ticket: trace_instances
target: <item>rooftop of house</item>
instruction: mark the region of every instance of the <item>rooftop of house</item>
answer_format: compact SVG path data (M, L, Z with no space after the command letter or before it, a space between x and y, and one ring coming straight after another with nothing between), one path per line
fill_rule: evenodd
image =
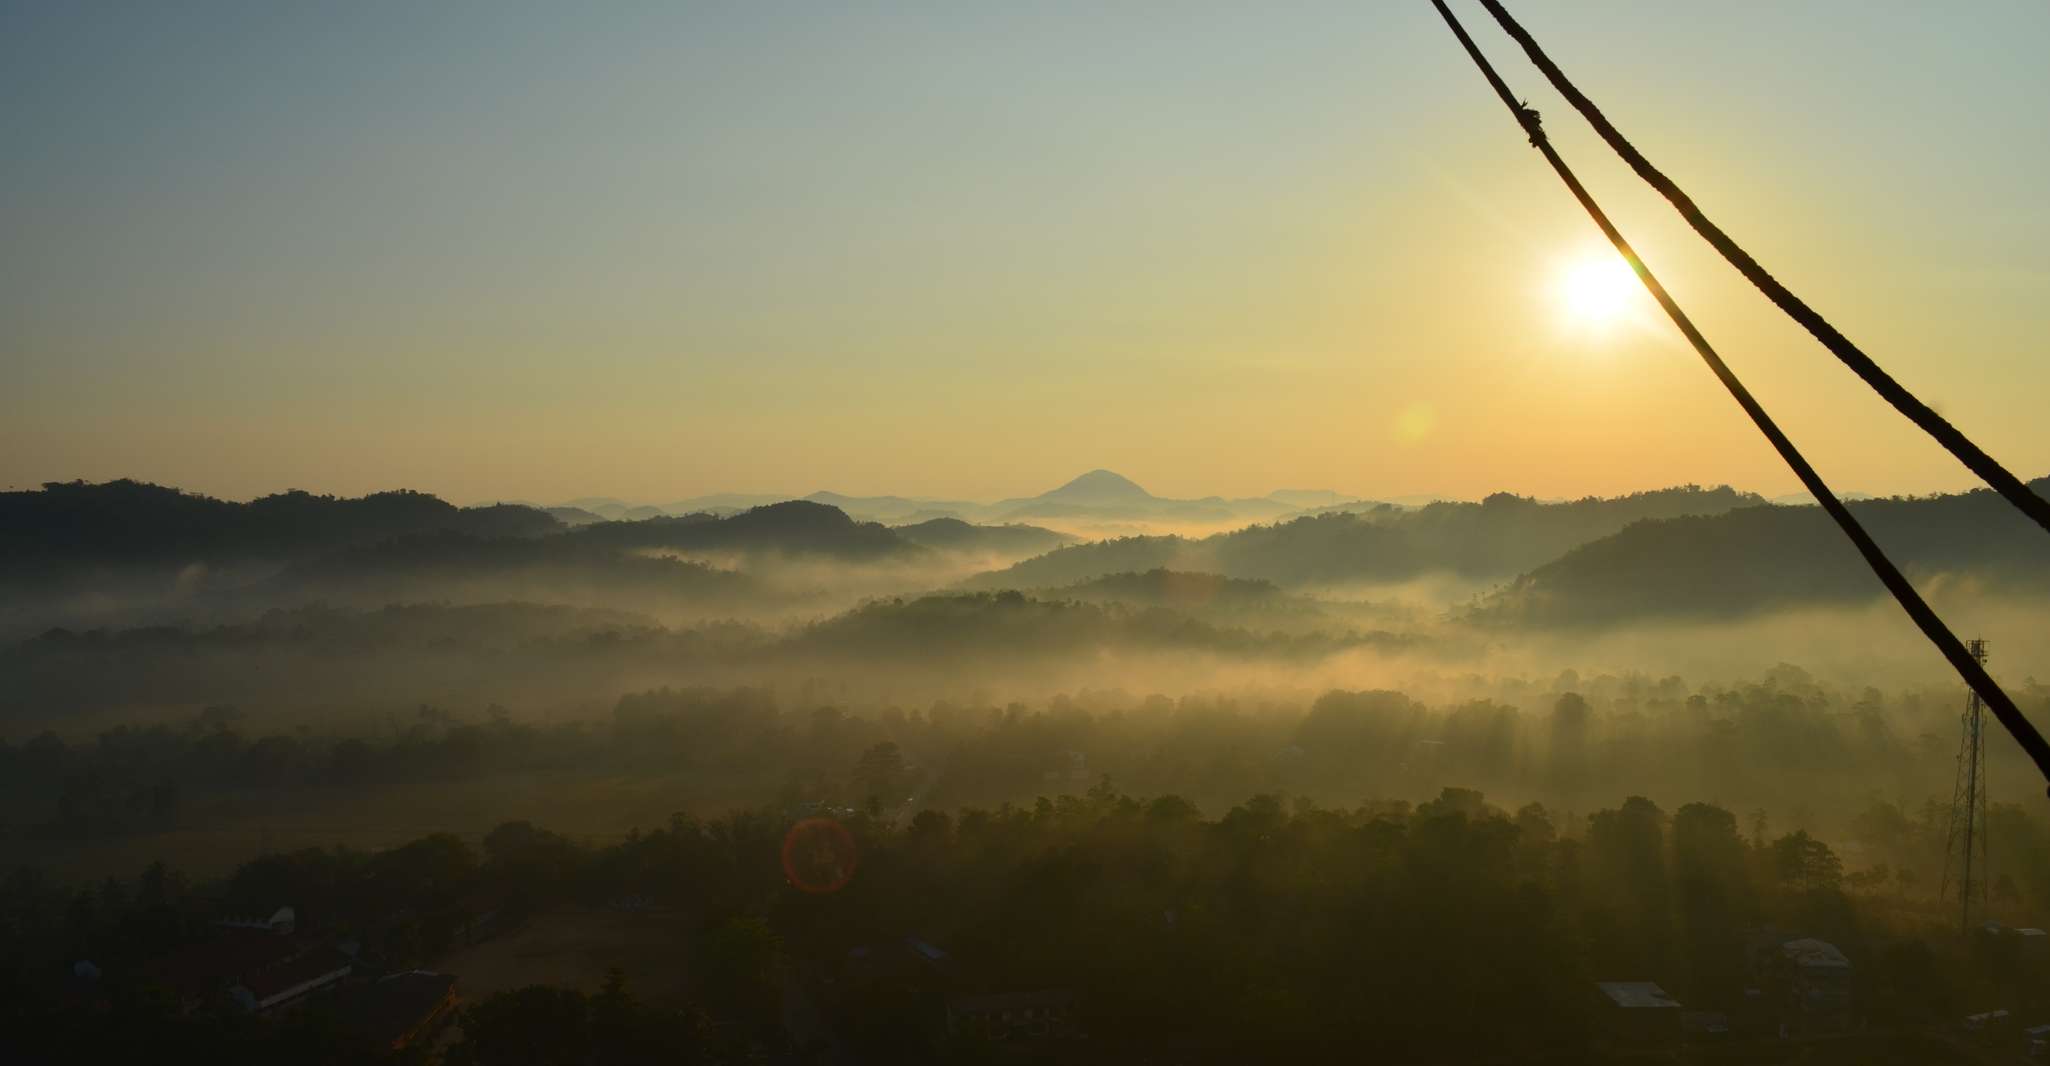
M1619 1007L1627 1009L1679 1009L1682 1005L1668 995L1660 986L1652 982L1597 982L1597 988Z
M262 1006L279 997L289 997L304 986L345 975L353 968L353 960L334 947L323 945L265 967L243 974L239 982Z
M1850 969L1850 962L1836 946L1828 942L1812 938L1804 938L1785 942L1780 950L1788 960L1805 969Z

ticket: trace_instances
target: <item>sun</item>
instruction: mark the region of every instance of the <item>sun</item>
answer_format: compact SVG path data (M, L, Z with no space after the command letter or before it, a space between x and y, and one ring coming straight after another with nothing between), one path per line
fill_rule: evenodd
M1557 295L1566 318L1576 325L1600 327L1616 323L1631 310L1639 294L1639 282L1627 264L1613 255L1586 257L1567 264L1558 276Z

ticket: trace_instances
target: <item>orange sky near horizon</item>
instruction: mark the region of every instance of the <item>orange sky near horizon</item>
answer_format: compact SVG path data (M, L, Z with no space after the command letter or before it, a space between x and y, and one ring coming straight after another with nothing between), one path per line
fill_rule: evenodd
M545 6L493 8L488 19L396 6L285 12L205 3L172 9L9 11L0 17L0 126L13 147L0 162L0 487L130 476L237 499L293 487L347 494L408 486L462 502L602 496L657 503L721 490L992 499L1037 493L1099 466L1174 498L1321 487L1366 497L1611 494L1690 482L1790 494L1796 482L1645 297L1590 322L1560 280L1603 251L1597 233L1493 98L1428 5L1307 5L1285 13L1217 7L619 9L603 19ZM2034 105L2050 97L2050 8L2018 1L1977 6L1968 22L1924 5L1836 2L1766 8L1614 3L1516 3L1517 14L1632 139L1783 280L2019 475L2049 474L2050 330L2050 137ZM1974 481L1730 271L1602 146L1474 4L1462 5L1470 30L1708 336L1840 490L1888 493L1966 489Z

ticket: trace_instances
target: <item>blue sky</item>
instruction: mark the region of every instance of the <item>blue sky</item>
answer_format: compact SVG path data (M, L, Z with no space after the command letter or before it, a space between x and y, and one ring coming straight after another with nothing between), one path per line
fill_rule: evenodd
M1427 4L821 5L216 4L0 5L0 139L0 486L131 475L235 497L297 486L350 493L404 484L464 500L605 494L656 500L721 489L1012 496L1108 465L1165 494L1248 493L1315 484L1363 494L1618 491L1696 480L1787 492L1793 483L1685 349L1657 321L1561 322L1557 278L1599 250L1593 230L1511 125ZM2050 333L2050 209L2045 206L2048 7L2032 2L1974 4L1968 18L1930 4L1517 3L1513 9L1630 136L1784 279L2018 471L2050 473L2042 338ZM1660 273L1828 473L1851 489L1926 492L1968 480L1707 253L1549 92L1475 3L1454 6Z

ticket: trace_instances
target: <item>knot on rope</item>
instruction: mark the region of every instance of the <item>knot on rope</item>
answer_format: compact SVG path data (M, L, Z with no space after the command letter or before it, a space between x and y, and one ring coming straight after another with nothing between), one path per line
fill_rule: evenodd
M1542 129L1540 112L1536 109L1529 107L1527 101L1519 101L1516 109L1519 120L1530 137L1529 143L1535 148L1545 136Z

